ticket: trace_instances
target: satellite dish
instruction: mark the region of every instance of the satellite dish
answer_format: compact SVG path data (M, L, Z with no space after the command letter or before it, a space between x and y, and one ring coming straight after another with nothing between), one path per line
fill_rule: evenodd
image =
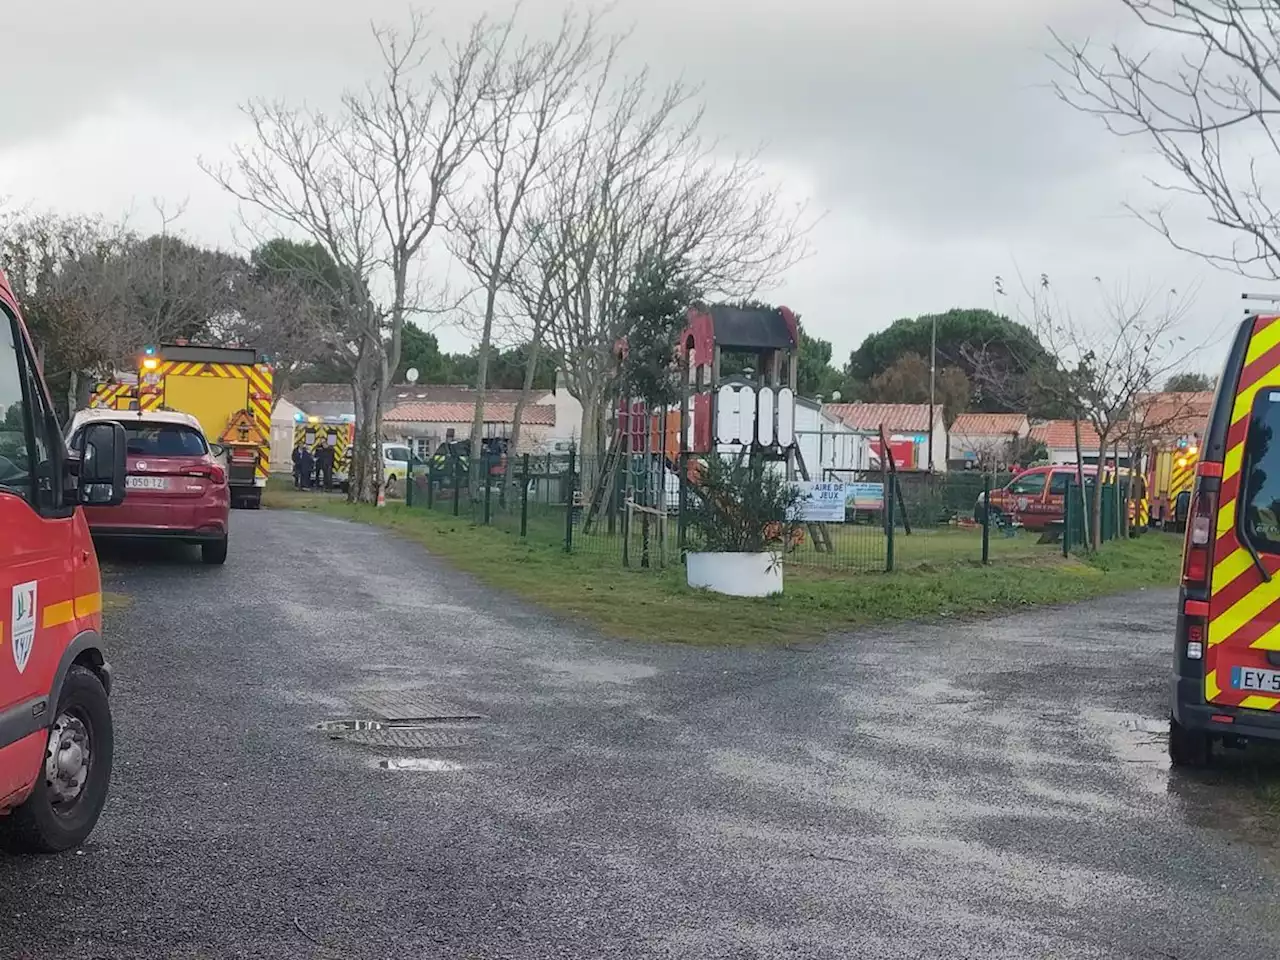
M415 368L409 368L406 372L406 379L408 383L412 384L417 382L419 378L419 371Z

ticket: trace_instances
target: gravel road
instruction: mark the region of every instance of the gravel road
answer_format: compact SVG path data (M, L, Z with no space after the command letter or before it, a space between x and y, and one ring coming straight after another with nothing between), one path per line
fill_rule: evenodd
M1246 775L1194 780L1167 771L1161 730L1174 597L1165 591L985 622L894 627L785 650L692 649L604 641L473 583L411 544L366 527L297 512L236 513L228 566L207 569L185 551L110 553L107 589L128 595L130 606L109 616L109 641L116 669L117 766L112 795L97 834L84 850L54 859L0 859L0 956L48 960L79 958L710 958L1275 958L1280 935L1275 866L1268 821L1258 820ZM374 720L353 730L319 731L318 723Z

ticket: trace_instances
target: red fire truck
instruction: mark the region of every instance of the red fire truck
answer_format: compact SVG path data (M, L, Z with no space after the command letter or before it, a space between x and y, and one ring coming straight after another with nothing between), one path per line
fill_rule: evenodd
M0 491L0 665L0 842L9 849L51 853L83 843L95 825L106 799L112 766L113 732L108 699L112 679L102 643L102 599L98 564L82 505L117 506L124 498L126 441L121 425L105 420L91 425L84 434L83 454L72 454L65 446L37 360L8 281L0 274Z

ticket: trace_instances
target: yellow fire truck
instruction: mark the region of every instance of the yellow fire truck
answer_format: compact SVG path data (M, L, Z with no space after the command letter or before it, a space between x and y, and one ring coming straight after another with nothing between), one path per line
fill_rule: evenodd
M137 409L137 384L136 375L117 375L113 379L96 383L89 398L89 409L107 409L124 410Z
M165 409L192 414L200 423L210 443L224 448L232 506L258 510L269 471L273 372L253 348L199 346L181 342L145 347L139 362L138 385L138 408L143 411Z
M1199 452L1198 438L1194 435L1183 435L1171 444L1157 446L1149 452L1148 486L1150 493L1151 523L1167 530L1180 531L1185 523Z

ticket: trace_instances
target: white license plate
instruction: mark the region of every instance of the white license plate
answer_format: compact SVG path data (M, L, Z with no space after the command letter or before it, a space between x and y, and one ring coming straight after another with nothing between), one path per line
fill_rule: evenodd
M126 489L160 490L167 489L168 483L167 478L161 477L131 475L126 477Z
M1273 694L1280 694L1280 671L1240 667L1236 666L1231 668L1231 684L1234 689L1257 691Z

